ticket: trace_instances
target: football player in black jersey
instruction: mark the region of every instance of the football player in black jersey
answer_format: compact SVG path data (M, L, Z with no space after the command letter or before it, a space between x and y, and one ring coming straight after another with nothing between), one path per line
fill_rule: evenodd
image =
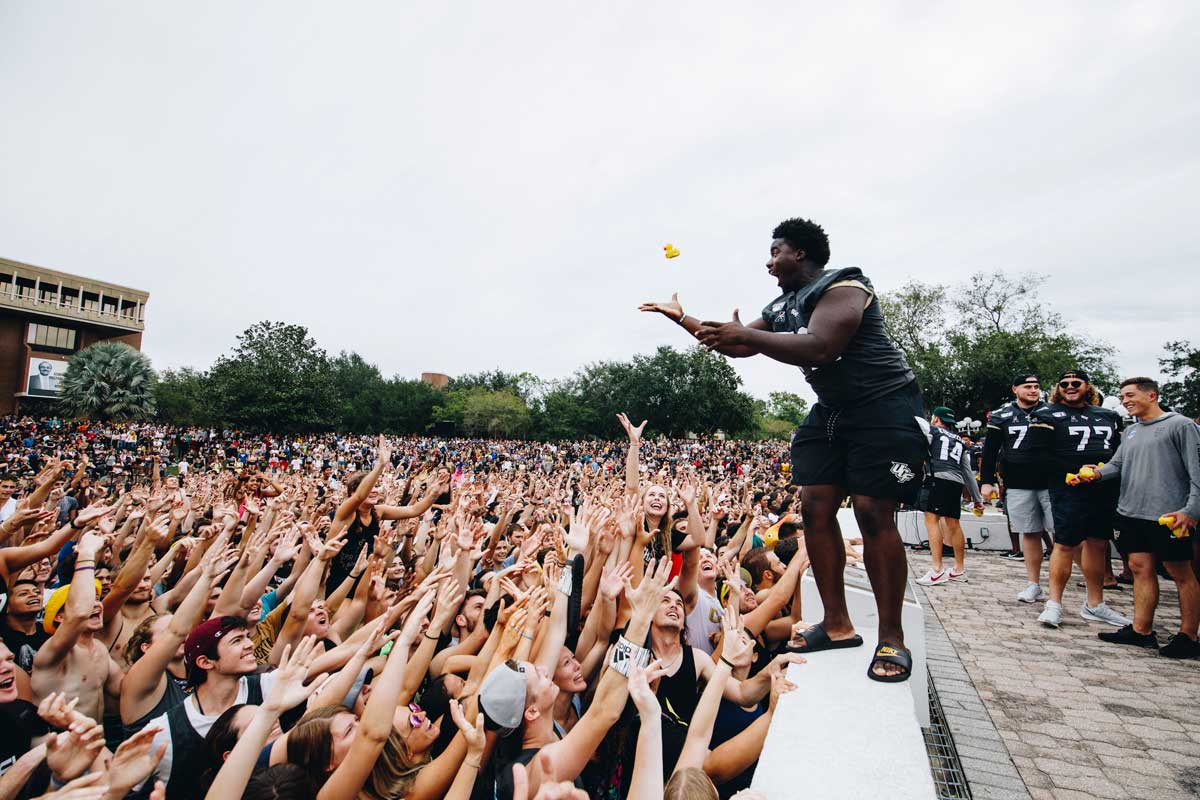
M1012 389L1015 400L989 413L981 467L982 492L985 499L996 496L997 473L1003 478L1005 489L1005 510L1011 531L1019 537L1029 583L1018 595L1018 601L1029 603L1044 601L1046 597L1039 584L1043 557L1042 540L1053 527L1044 454L1035 450L1034 440L1029 438L1030 414L1043 407L1039 377L1031 373L1023 373L1014 378Z
M1120 487L1110 483L1079 483L1074 476L1083 466L1107 462L1116 451L1121 439L1121 418L1116 412L1099 406L1100 396L1084 371L1068 370L1060 379L1048 405L1034 410L1030 415L1029 438L1046 459L1048 488L1053 514L1055 544L1050 563L1050 596L1038 621L1057 628L1061 621L1063 592L1071 574L1073 558L1082 549L1081 565L1086 582L1087 598L1079 613L1085 620L1104 622L1119 627L1131 624L1131 620L1111 609L1103 600L1105 564L1108 560Z
M912 670L911 653L905 648L900 614L907 581L906 553L893 517L899 501L913 502L919 492L927 442L922 427L924 413L919 389L904 356L886 335L880 305L870 282L858 268L826 269L830 254L828 238L820 226L806 219L789 219L775 228L766 267L783 292L746 326L735 309L732 322L703 322L685 313L675 295L670 302L644 303L640 310L665 314L710 349L733 358L761 354L801 369L819 401L792 438L792 481L802 487L801 504L807 548L824 608L824 620L793 639L792 648L800 652L859 646L863 643L847 613L844 589L845 548L835 514L848 494L863 537L866 566L878 608L878 645L867 676L886 683L907 680Z

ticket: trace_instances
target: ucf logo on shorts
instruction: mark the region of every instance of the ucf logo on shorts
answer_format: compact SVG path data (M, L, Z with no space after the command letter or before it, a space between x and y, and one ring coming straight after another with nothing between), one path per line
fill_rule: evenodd
M907 464L900 462L893 462L890 471L899 483L905 483L911 480L915 477L915 473Z

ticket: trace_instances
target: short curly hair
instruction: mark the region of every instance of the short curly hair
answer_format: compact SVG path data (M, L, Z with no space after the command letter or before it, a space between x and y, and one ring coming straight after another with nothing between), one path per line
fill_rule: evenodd
M791 218L780 223L772 233L772 239L782 239L795 250L803 250L807 258L823 267L828 263L830 256L830 249L828 237L822 227L816 223L802 218Z

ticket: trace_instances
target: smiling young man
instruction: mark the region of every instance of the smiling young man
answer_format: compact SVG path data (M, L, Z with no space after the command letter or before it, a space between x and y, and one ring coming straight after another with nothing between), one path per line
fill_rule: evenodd
M1121 404L1138 421L1126 431L1121 444L1109 463L1081 477L1086 482L1120 480L1118 549L1127 557L1134 576L1134 622L1116 631L1097 634L1107 642L1154 648L1159 646L1152 624L1159 597L1156 562L1160 562L1177 585L1181 617L1180 630L1158 652L1171 658L1197 658L1200 654L1197 631L1200 620L1200 586L1191 568L1192 540L1200 514L1200 429L1184 416L1161 409L1157 383L1150 378L1136 376L1121 383ZM1171 527L1158 523L1163 516L1170 516Z
M1044 601L1046 597L1039 584L1043 559L1042 541L1053 528L1053 520L1048 491L1045 459L1029 438L1030 414L1043 407L1040 379L1035 373L1021 373L1013 380L1012 389L1014 400L989 413L981 466L982 494L985 499L996 496L997 474L1003 479L1005 488L1004 507L1015 542L1011 557L1024 559L1029 584L1018 595L1018 601L1029 603ZM1052 550L1052 542L1047 541L1047 548Z
M1066 479L1086 465L1110 461L1121 440L1121 419L1117 413L1099 406L1100 397L1084 370L1068 370L1061 377L1048 405L1031 412L1029 434L1034 449L1042 454L1047 466L1049 493L1052 508L1055 546L1052 552L1049 571L1050 595L1038 620L1047 626L1057 628L1061 622L1063 592L1071 574L1073 559L1079 551L1088 595L1079 613L1083 619L1122 627L1132 622L1104 603L1103 584L1119 493L1115 486L1070 484Z
M916 500L927 446L920 391L904 356L888 337L880 304L871 283L858 268L826 269L830 255L828 238L820 226L806 219L789 219L774 229L767 269L783 293L765 308L760 317L743 326L736 310L730 323L703 322L685 313L676 296L666 303L644 303L640 310L665 314L710 349L734 358L760 355L801 368L819 401L793 436L791 448L792 481L801 487L801 504L807 547L825 611L824 620L804 633L801 652L862 645L847 612L844 590L845 549L835 514L848 494L864 539L865 559L879 614L879 645L867 676L886 683L906 680L911 672L911 655L905 647L900 615L907 579L906 554L893 517L899 501Z
M197 688L182 703L147 723L147 727L159 727L160 731L154 738L154 748L166 744L166 751L150 780L165 780L167 798L191 796L194 790L196 777L202 773L205 761L204 738L220 716L235 704L261 705L276 676L272 673L256 674L258 664L254 654L254 644L243 618L222 616L206 620L191 631L184 644L185 660L189 682Z

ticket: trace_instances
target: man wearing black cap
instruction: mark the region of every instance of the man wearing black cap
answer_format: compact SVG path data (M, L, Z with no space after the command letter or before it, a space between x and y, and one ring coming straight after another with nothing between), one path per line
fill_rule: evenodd
M965 580L965 538L960 524L962 495L964 484L970 491L977 513L982 513L983 499L970 464L965 442L950 429L957 422L954 412L944 405L933 410L930 422L930 465L931 479L927 484L927 496L924 503L925 519L932 559L932 568L917 583L924 586L945 585L952 581ZM943 527L954 554L954 566L948 570L943 567Z
M1044 454L1048 467L1048 485L1053 516L1055 545L1050 562L1050 596L1038 621L1056 629L1061 621L1063 592L1070 577L1074 556L1082 550L1082 565L1088 596L1079 613L1085 620L1103 622L1120 628L1132 622L1106 605L1103 598L1105 564L1108 560L1120 487L1110 483L1080 483L1075 475L1084 465L1109 462L1120 443L1121 418L1117 413L1099 406L1100 396L1083 370L1069 370L1062 375L1051 397L1051 404L1031 412L1029 435L1035 448Z
M982 492L985 499L996 496L997 471L1003 480L1005 489L1005 510L1011 531L1019 537L1029 583L1018 595L1018 601L1029 603L1042 601L1047 597L1040 587L1040 575L1043 558L1042 539L1047 538L1047 548L1052 547L1045 532L1053 529L1044 453L1037 451L1029 437L1030 414L1046 405L1041 400L1040 380L1036 374L1022 373L1014 378L1012 388L1015 400L989 413L981 468Z

